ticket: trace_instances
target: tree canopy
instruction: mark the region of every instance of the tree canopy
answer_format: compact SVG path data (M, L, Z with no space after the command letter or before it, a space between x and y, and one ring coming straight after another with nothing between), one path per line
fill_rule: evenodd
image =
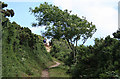
M1 12L0 10L0 13L5 14L2 16L7 17L5 16L11 17L9 16L13 17L14 16L14 12L11 8L10 10L8 9L4 10L6 9L3 9L4 8L8 6L8 5L3 2L0 1L0 5L1 7L0 8L2 8Z
M116 30L118 31L113 33L114 38L116 38L120 39L120 30Z
M38 21L37 23L33 23L33 26L39 26L43 25L47 27L44 29L48 30L44 33L43 33L46 37L51 38L59 39L61 38L65 39L68 43L69 46L72 50L74 54L74 59L75 59L77 51L77 44L78 40L81 40L82 38L83 44L84 44L89 37L93 37L91 36L96 32L96 28L95 25L92 24L92 22L88 22L85 18L81 18L74 14L71 14L72 11L64 10L63 11L56 6L51 4L50 5L46 2L42 4L41 3L39 7L35 7L34 9L30 8L30 12L34 13L34 17L35 16L37 21ZM76 48L74 45L76 42Z
M70 13L72 12L67 10L67 9L63 11L56 6L51 4L49 6L49 4L45 2L44 4L40 4L40 6L38 7L33 8L35 9L30 8L30 10L33 14L34 13L35 16L37 21L38 21L37 23L33 23L33 26L39 26L43 25L47 26L46 29L47 30L44 34L45 36L50 37L57 38L55 39L63 38L67 40L72 43L74 43L76 40L83 39L83 43L85 43L85 41L95 33L96 29L95 25L92 24L92 21L91 23L86 20L85 18L81 18L76 15Z

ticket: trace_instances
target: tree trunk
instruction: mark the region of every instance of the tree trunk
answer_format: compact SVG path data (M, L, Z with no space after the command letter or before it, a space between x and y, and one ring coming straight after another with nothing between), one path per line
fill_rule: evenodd
M75 63L77 63L77 53L78 55L77 48L77 41L79 40L76 40L76 42L75 53L76 57L75 55L76 59Z
M75 46L71 46L73 45L68 41L70 40L66 39L68 43L69 46L73 52L74 58L74 63L78 62L77 61L77 56L76 58L77 52L77 41L79 40L76 40L76 48Z

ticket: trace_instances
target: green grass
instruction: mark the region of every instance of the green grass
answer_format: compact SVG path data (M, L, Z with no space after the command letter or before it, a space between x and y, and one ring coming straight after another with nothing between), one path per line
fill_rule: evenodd
M2 76L5 77L40 77L41 75L42 70L49 67L50 66L54 64L54 62L52 60L51 56L47 51L42 41L44 39L40 36L32 33L29 28L25 28L21 27L16 23L12 23L8 20L7 22L7 18L3 17L4 20L1 20L6 23L3 25L3 29L2 36L3 36L2 41Z
M66 74L68 67L64 65L64 63L54 58L52 58L53 60L58 62L61 63L59 66L55 67L49 69L49 76L52 77L71 77L69 73L68 75L67 72Z
M62 66L60 64L60 66L52 68L49 69L49 76L52 77L70 77L70 75L66 73L67 70Z
M60 61L57 59L53 57L52 56L52 60L55 61L60 62L58 63L65 64L61 61Z

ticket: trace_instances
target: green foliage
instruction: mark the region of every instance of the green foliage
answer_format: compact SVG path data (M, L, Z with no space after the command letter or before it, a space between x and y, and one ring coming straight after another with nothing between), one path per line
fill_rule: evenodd
M67 66L65 66L61 64L62 65L60 65L57 67L50 68L49 71L50 77L63 77L67 78L71 77L69 73L68 75L66 72L67 70Z
M76 49L73 45L76 41L76 45L77 47L77 42L78 40L82 40L83 44L85 43L88 38L92 37L92 35L96 32L96 28L95 25L92 24L92 21L91 23L86 20L85 18L81 18L76 15L70 13L72 12L67 10L67 9L63 11L61 10L56 6L51 4L46 3L46 2L42 4L41 3L39 7L35 7L34 9L30 8L30 11L35 14L33 15L35 16L37 21L38 21L37 23L33 23L33 26L39 26L43 25L47 26L46 28L46 32L44 33L43 34L49 38L51 38L51 37L55 39L59 39L58 40L61 38L65 39L68 43L68 44L72 51L73 54L74 52L74 59L77 52ZM62 51L61 53L63 53Z
M116 38L120 39L120 30L116 31L118 32L113 33L114 38Z
M120 78L120 76L119 76L117 71L110 71L100 74L100 77L107 78L105 77L114 78Z
M41 36L31 33L31 29L24 27L24 28L19 25L15 22L11 23L8 18L5 17L7 16L11 16L11 18L14 14L13 10L2 10L0 14L2 14L2 28L3 34L2 32L3 38L3 42L2 40L3 47L2 52L3 64L2 68L3 76L6 77L18 77L25 76L29 77L40 76L42 69L48 67L52 61L50 54L51 55L56 58L64 62L66 66L61 66L54 68L50 69L50 76L52 72L55 76L63 72L62 76L66 75L66 71L64 67L68 67L66 68L69 69L69 73L71 73L73 77L102 77L100 78L107 77L120 77L120 40L119 42L120 35L120 31L113 33L114 38L109 37L108 35L105 39L101 38L101 39L96 38L95 41L95 45L93 46L85 46L83 45L77 46L77 41L81 39L83 39L83 44L90 37L94 34L96 30L95 25L89 22L84 18L82 19L80 18L76 15L71 14L71 11L65 10L64 11L60 10L57 6L49 5L49 4L45 2L45 3L40 5L39 7L35 7L35 9L30 9L30 10L35 16L38 21L38 23L33 23L33 26L46 25L46 29L47 31L43 34L49 38L52 37L56 39L52 39L52 47L49 55L46 50L43 43L43 39ZM7 4L2 3L2 8L7 7ZM74 46L74 45L76 41L76 46ZM64 38L62 39L59 38Z
M24 28L19 25L15 22L10 23L9 19L4 16L2 16L2 76L5 77L40 77L41 73L41 71L45 68L47 68L51 63L52 65L52 59L49 53L47 53L46 49L43 43L43 37L32 33L30 29L25 27Z
M4 17L8 16L9 18L10 16L13 17L14 16L14 11L11 9L11 10L6 9L6 10L3 10L3 8L7 7L8 5L3 2L0 1L0 6L2 8L2 10L0 11L0 13L2 13L4 15ZM2 6L2 7L1 6Z
M39 22L32 24L36 26L44 25L48 26L46 28L47 31L43 34L46 36L50 38L52 37L53 38L58 39L58 42L53 43L53 48L51 52L51 55L63 61L69 66L70 66L70 72L71 72L73 77L113 77L120 76L120 71L119 67L120 61L120 41L116 39L115 38L118 38L119 40L120 33L119 35L119 31L113 34L114 38L110 38L112 37L108 36L104 39L101 38L101 39L96 38L95 41L95 45L93 46L87 46L87 47L83 45L77 46L77 41L82 39L84 44L89 37L93 37L92 36L96 31L96 26L89 22L84 18L80 19L77 15L71 14L71 11L65 10L64 11L60 10L57 6L51 5L45 2L44 4L40 4L40 6L38 7L33 8L35 9L30 8L30 11L35 14L36 20ZM68 45L67 43L66 45L71 48L71 51L66 52L66 48L65 45L61 46L60 44L61 44L60 38L62 38L67 41ZM114 74L110 72L115 72ZM74 46L75 44L76 42L76 46ZM74 62L75 61L77 62Z
M97 39L96 37L95 41L95 45L93 47L91 46L86 46L88 47L83 46L79 46L78 48L78 52L79 52L77 56L78 59L77 64L72 66L71 71L73 76L78 77L114 77L119 76L120 78L120 68L119 70L120 62L120 42L117 40L113 38L110 38L110 36L108 36L104 39ZM114 74L111 72L115 72Z
M64 63L70 54L71 50L68 45L67 42L67 41L60 39L61 40L53 39L52 40L52 47L50 53L53 57L58 58L56 59L63 61Z
M39 7L35 7L34 9L30 8L30 10L33 14L34 13L35 16L37 21L39 22L37 23L32 24L36 26L37 24L38 26L43 25L47 25L46 30L47 28L47 32L45 32L45 35L49 37L52 37L57 39L62 38L68 39L71 43L72 41L75 42L73 41L78 40L83 37L84 42L87 38L92 37L92 35L96 30L95 25L92 25L94 24L88 22L86 19L82 19L80 18L76 15L71 14L70 15L71 11L65 10L64 11L60 10L57 6L51 5L49 5L49 4L45 2L45 3L40 5Z

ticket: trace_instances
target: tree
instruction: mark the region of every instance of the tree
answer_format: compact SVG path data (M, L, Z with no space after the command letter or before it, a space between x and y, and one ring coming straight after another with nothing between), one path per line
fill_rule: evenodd
M70 47L73 50L74 54L74 58L77 51L74 45L76 41L76 46L77 48L77 44L78 40L82 39L83 43L84 44L89 37L93 37L91 36L96 32L96 28L95 25L92 24L92 21L91 23L89 22L84 18L81 19L81 18L76 15L70 13L72 12L67 10L67 9L63 11L58 8L58 7L51 4L49 6L49 4L45 2L44 4L40 4L40 6L38 7L33 8L35 9L30 8L30 12L34 13L34 17L35 16L37 21L38 21L37 23L33 23L33 25L38 26L44 25L46 26L46 30L47 30L44 34L46 37L50 38L54 38L58 39L62 38L66 40L68 43Z
M116 30L118 31L113 33L114 38L120 39L120 30Z
M3 2L0 1L0 7L1 5L0 10L1 8L2 10L1 9L0 14L1 12L5 18L7 16L10 17L10 16L13 17L14 15L14 11L11 9L10 11L9 9L3 10L3 8L7 7L8 5Z

